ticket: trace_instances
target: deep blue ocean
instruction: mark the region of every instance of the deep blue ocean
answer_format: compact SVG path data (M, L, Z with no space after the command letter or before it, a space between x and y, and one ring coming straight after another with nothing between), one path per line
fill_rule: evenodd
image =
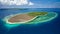
M0 34L59 34L60 32L60 8L28 8L24 9L0 9ZM54 12L56 12L58 15L56 18L46 23L42 24L34 25L36 26L30 25L21 25L17 27L13 28L12 29L8 31L8 29L4 26L3 22L4 24L4 21L2 19L6 16L13 14L21 13L30 12L40 12L41 11Z

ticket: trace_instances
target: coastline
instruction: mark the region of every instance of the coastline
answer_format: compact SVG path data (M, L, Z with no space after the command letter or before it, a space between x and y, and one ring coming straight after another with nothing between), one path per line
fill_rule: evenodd
M23 23L24 22L18 22L14 23L16 22L12 23L8 21L10 18L15 16L21 14L21 13L17 14L11 15L5 17L4 20L6 23L11 24L31 24L26 22L29 22L35 20L33 19L37 20L35 18L39 17L38 16L34 17L34 18ZM47 13L51 13L56 15L50 18L51 19L45 20L39 21L39 22L43 23L41 22L46 22L51 20L57 17L59 15L57 13L53 12L49 12ZM47 15L46 13L45 17ZM39 19L40 20L40 16ZM26 14L26 13L25 12L25 14ZM45 18L44 17L44 19L45 19Z

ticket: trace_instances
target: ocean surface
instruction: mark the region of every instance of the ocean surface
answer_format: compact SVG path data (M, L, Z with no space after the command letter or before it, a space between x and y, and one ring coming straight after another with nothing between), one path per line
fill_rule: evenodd
M0 9L0 34L59 34L60 32L60 8L26 8L22 9ZM40 12L41 11L54 12L56 12L58 15L56 18L48 22L40 24L34 25L36 26L32 25L27 24L29 25L21 25L13 28L8 31L8 29L4 26L4 22L5 23L2 19L7 16L13 14L23 13L30 12Z

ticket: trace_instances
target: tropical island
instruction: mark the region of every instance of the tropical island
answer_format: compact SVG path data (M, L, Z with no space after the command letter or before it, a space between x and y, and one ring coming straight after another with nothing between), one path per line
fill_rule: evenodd
M38 23L45 22L49 21L53 19L57 16L57 13L53 12L27 12L29 13L20 14L16 14L5 17L4 21L5 19L5 23L6 22L10 24L29 24L37 22L37 23L40 22Z

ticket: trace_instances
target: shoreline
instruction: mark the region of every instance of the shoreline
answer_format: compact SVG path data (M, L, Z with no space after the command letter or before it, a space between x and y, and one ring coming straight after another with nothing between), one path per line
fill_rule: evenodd
M38 17L37 15L35 18L34 18L28 21L27 21L24 23L16 22L18 23L13 22L15 23L12 23L8 21L10 18L15 16L21 14L21 13L17 14L11 15L5 17L4 20L6 23L11 24L23 24L27 23L28 24L27 22L33 21L34 19ZM57 13L55 12L48 12L48 14L51 13L55 14L55 16L50 18L50 19L41 21L39 22L44 22L49 21L55 18L56 16L57 18ZM26 14L26 13L25 12L25 14ZM46 13L46 15L47 15L47 14Z

